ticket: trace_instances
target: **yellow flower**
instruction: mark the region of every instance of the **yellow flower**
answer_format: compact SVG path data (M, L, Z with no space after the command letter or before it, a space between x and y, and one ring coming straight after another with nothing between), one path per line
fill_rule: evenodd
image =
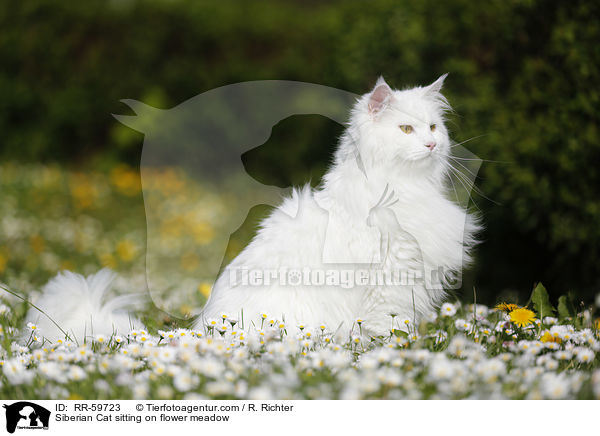
M198 288L200 292L204 297L208 298L210 294L212 289L210 285L211 284L205 283L201 283Z
M179 309L180 313L185 316L190 316L192 311L192 307L188 304L182 304Z
M141 190L140 177L139 173L124 165L120 165L113 169L110 176L111 181L118 191L126 195L131 196L136 195Z
M516 309L518 309L518 306L516 304L508 303L500 303L494 307L498 310L499 310L503 311L507 313L508 313L515 310Z
M128 262L134 259L137 252L137 248L133 242L129 240L122 240L117 244L116 249L117 254L122 261Z
M547 329L542 336L541 335L540 341L545 343L552 342L560 344L562 342L560 338L561 337L553 336Z
M71 194L77 207L81 209L89 208L93 206L98 196L98 191L91 178L83 174L74 173L69 181Z
M529 309L523 308L518 308L511 311L509 315L510 315L510 321L517 325L517 326L522 327L526 326L534 322L535 318L535 313Z
M210 242L214 239L214 229L212 225L207 221L198 221L193 223L191 227L192 235L195 241L199 244L206 244Z

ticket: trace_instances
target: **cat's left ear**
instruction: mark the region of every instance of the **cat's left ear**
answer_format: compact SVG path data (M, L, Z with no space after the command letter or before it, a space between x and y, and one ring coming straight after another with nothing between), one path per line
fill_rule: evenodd
M437 94L441 91L443 84L445 80L448 75L448 73L446 73L441 76L435 81L431 84L423 88L426 94Z
M371 114L374 115L380 112L387 104L393 96L393 92L389 86L382 77L379 77L374 89L371 93L369 99L368 107Z

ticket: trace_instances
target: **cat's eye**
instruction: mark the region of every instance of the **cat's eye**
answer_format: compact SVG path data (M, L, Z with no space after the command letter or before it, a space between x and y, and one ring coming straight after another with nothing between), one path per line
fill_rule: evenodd
M431 126L430 124L430 129L432 132L436 130L436 124L432 124Z
M404 133L409 134L413 132L413 127L410 125L400 125L399 127Z

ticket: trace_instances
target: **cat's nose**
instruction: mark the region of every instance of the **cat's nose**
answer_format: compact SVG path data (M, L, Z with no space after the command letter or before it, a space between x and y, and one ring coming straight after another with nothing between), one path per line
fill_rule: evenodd
M436 147L436 143L434 142L429 142L424 145L431 151Z

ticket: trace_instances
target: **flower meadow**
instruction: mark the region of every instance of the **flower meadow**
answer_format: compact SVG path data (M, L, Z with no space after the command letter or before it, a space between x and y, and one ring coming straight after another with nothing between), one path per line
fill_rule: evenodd
M536 286L527 304L500 303L494 307L448 300L432 318L417 323L412 319L389 315L389 335L373 338L364 334L362 320L356 318L351 335L343 338L332 325L291 325L266 313L258 320L233 319L226 313L197 330L189 330L191 307L199 307L211 290L207 283L198 283L196 296L173 296L181 309L177 317L165 314L150 304L139 314L147 328L110 335L87 335L82 342L71 338L50 339L37 325L23 321L42 284L62 268L88 273L107 265L121 274L116 291L131 292L143 281L144 234L139 229L140 211L130 206L140 193L139 180L132 169L122 168L105 173L65 173L54 167L2 167L0 178L5 196L3 214L0 220L0 272L3 284L0 290L0 394L2 398L31 399L473 399L600 399L599 326L595 307L580 305L570 296L562 296L554 307L541 283ZM164 173L164 183L157 184L174 203L185 186L174 173ZM198 233L209 250L214 224L207 217ZM207 195L211 202L222 201ZM191 276L172 279L191 280Z
M598 367L599 334L587 310L571 320L560 321L554 317L537 318L532 310L517 307L509 312L501 306L492 309L482 305L461 306L457 303L444 303L436 317L417 326L409 319L390 318L390 333L388 337L368 338L361 334L361 319L356 320L354 336L338 339L326 325L316 326L288 325L265 314L249 327L227 317L210 320L202 331L183 328L156 331L136 330L122 336L91 336L82 344L66 339L48 343L36 325L31 324L19 330L11 326L13 320L11 308L2 304L2 372L0 391L7 398L82 399L145 399L505 399L567 399L600 397L600 371ZM524 317L516 311L527 311Z

